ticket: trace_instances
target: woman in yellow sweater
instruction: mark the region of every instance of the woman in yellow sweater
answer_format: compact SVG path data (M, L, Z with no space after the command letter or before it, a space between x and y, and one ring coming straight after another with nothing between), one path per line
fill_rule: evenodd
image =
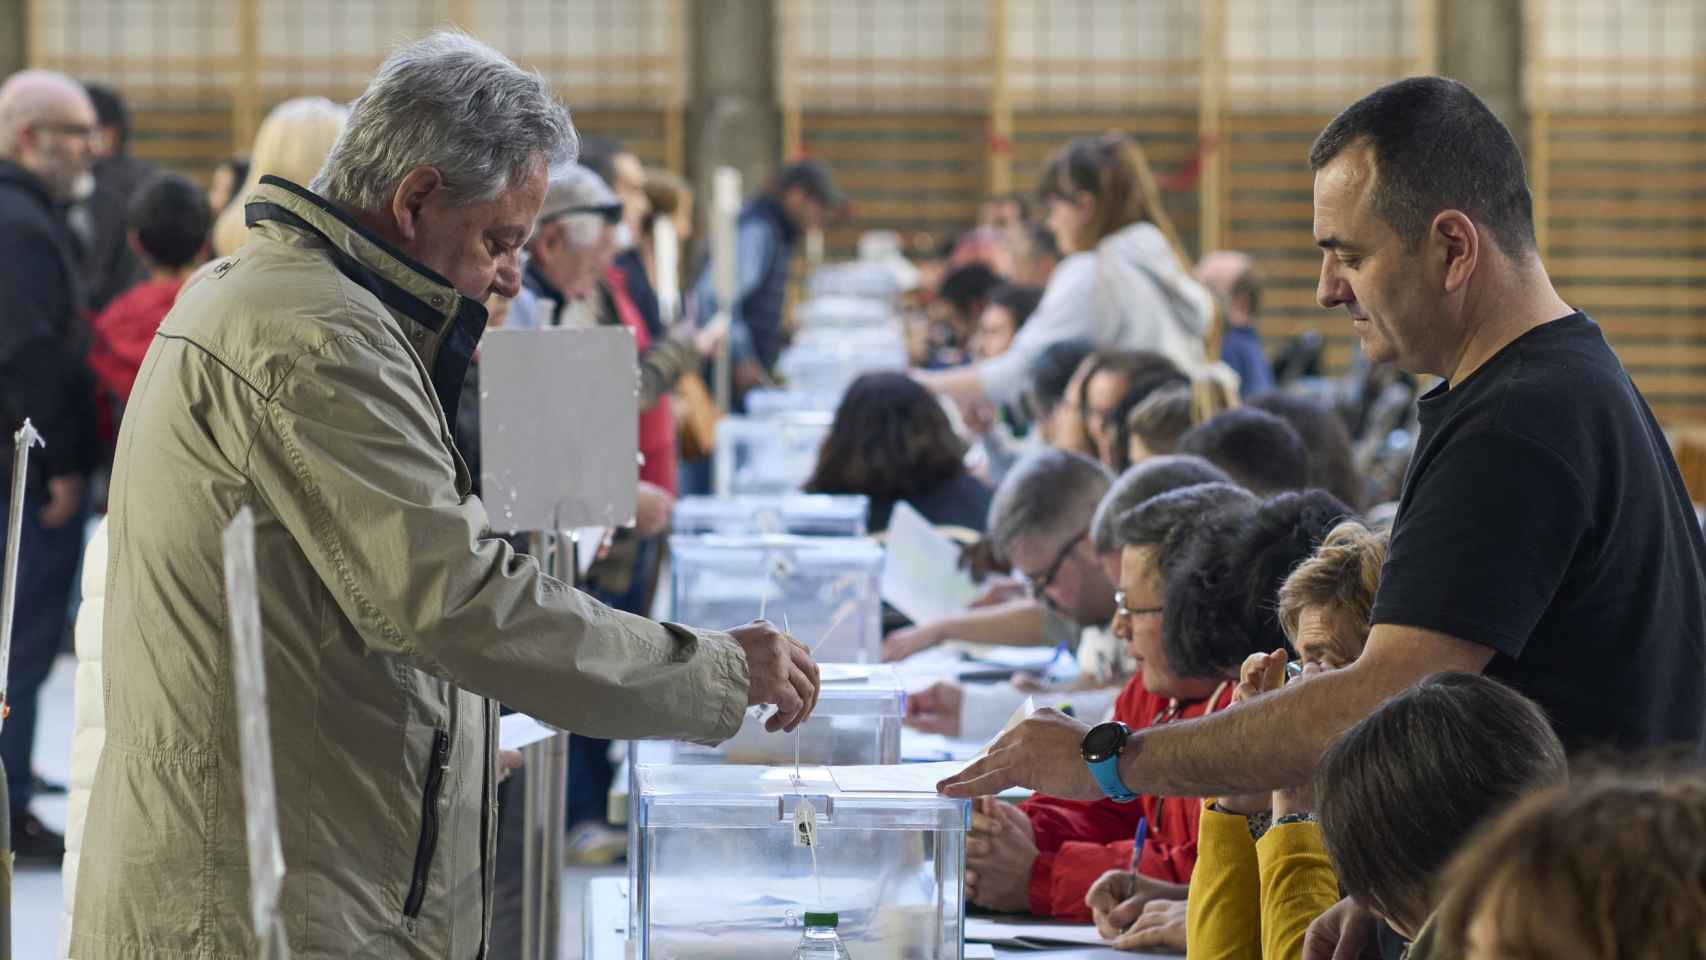
M1562 783L1567 770L1563 747L1538 705L1494 681L1471 673L1437 674L1390 700L1343 735L1325 754L1313 788L1320 794L1321 821L1291 808L1307 804L1308 795L1285 790L1275 794L1274 825L1252 844L1256 827L1246 827L1241 841L1232 829L1254 821L1228 814L1203 814L1198 861L1189 897L1188 952L1192 960L1290 960L1301 956L1308 925L1337 900L1339 885L1409 943L1408 960L1445 960L1457 957L1437 940L1432 929L1437 881L1451 855L1477 827L1528 792Z
M1243 958L1295 956L1277 946L1294 941L1300 946L1310 921L1339 900L1338 881L1327 864L1318 824L1304 816L1314 807L1307 789L1274 795L1271 816L1269 795L1205 802L1198 838L1199 855L1216 865L1204 875L1193 874L1187 919L1191 958ZM1386 553L1387 536L1352 520L1334 526L1310 558L1288 576L1279 593L1279 619L1289 642L1310 671L1347 665L1359 656L1368 631L1372 605ZM1110 872L1090 893L1090 906L1101 932L1120 950L1146 946L1148 929L1171 920L1158 910L1141 913L1125 907L1123 876ZM1284 653L1249 657L1232 700L1248 699L1281 683ZM1269 888L1282 892L1290 919L1258 924L1258 912ZM1229 934L1225 942L1189 932L1211 929ZM1258 949L1269 932L1278 952ZM1259 814L1253 829L1245 813ZM1242 939L1229 936L1238 930L1247 932Z

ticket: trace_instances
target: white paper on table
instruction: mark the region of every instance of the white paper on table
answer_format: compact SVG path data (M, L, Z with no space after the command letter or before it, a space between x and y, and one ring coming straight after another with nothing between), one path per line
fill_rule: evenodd
M1093 924L1073 924L1012 922L987 918L967 917L964 922L965 941L985 943L1007 948L1040 950L1063 946L1107 946L1107 941L1102 938Z
M870 666L853 664L819 664L820 684L868 682L874 669Z
M514 713L500 717L500 728L499 745L502 750L519 750L532 744L557 735L561 732L542 723L533 717L518 713Z
M939 782L960 772L966 766L964 761L942 761L931 763L910 763L879 765L838 766L828 768L838 788L843 792L918 793L935 794Z
M971 943L963 946L962 956L963 960L995 960L996 954L993 944Z
M939 531L907 502L901 501L895 504L886 536L886 553L881 583L881 598L917 624L937 620L966 609L979 590L968 573L959 567L960 547Z

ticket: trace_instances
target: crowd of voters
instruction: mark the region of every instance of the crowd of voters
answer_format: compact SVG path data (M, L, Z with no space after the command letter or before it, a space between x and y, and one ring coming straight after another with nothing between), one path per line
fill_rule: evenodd
M844 394L805 490L867 495L873 534L905 503L960 542L982 592L947 618L889 625L882 657L900 662L945 642L1070 648L1082 669L1072 681L937 682L908 696L907 724L946 736L991 737L1026 695L1046 703L940 789L973 801L964 894L977 908L1091 923L1118 949L1180 948L1194 960L1312 957L1706 958L1706 541L1662 430L1592 319L1560 299L1538 253L1524 161L1506 126L1463 84L1420 76L1376 89L1332 119L1309 151L1323 327L1353 330L1373 381L1415 385L1406 465L1382 474L1372 457L1385 431L1271 363L1259 334L1259 269L1235 250L1189 256L1138 142L1115 132L1062 144L1031 192L990 198L962 236L909 242L908 369L864 372ZM353 105L296 98L268 114L249 154L220 166L208 188L133 158L119 92L33 69L0 84L0 422L9 440L27 416L48 442L30 458L2 760L8 784L11 849L20 862L59 862L68 844L30 811L44 783L32 758L41 687L69 634L85 550L103 552L103 745L66 870L71 954L82 959L253 955L219 535L240 506L254 511L286 881L283 915L301 955L475 956L503 941L506 907L486 855L515 763L488 739L500 703L572 730L568 847L585 863L620 857L625 835L604 821L611 738L726 739L751 705L776 704L775 730L808 718L820 690L813 658L779 626L652 622L674 498L710 489L706 423L723 350L734 408L780 378L792 283L809 234L857 216L819 160L786 163L738 213L736 299L720 325L713 264L687 259L699 218L689 184L571 119L543 82L470 37L442 33L397 50ZM544 575L522 541L494 532L480 496L479 340L483 329L605 324L631 330L639 353L638 508L575 591ZM421 790L444 790L437 859L412 870ZM681 245L682 282L660 275L659 233Z

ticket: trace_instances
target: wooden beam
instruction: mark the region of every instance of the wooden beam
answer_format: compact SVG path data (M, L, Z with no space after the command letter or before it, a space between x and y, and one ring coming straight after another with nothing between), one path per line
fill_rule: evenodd
M260 121L260 89L259 0L239 0L238 21L239 79L233 99L233 153L246 154L251 150Z
M1224 89L1226 74L1225 40L1226 36L1225 0L1202 0L1198 139L1202 149L1207 150L1199 183L1199 256L1221 248L1223 229L1224 174L1226 161L1223 139Z
M1550 112L1547 86L1548 76L1545 66L1544 29L1547 0L1523 0L1525 68L1523 73L1530 109L1528 162L1536 243L1540 256L1544 259L1550 250L1549 218L1551 203L1551 147Z
M1411 28L1416 38L1416 57L1413 70L1416 74L1425 75L1437 74L1439 70L1439 52L1438 45L1440 24L1438 0L1412 0L1412 12L1413 16Z
M989 36L989 75L990 81L988 129L988 189L991 194L999 195L1011 192L1013 187L1013 144L1014 124L1013 107L1009 81L1008 0L988 0Z
M477 35L477 9L474 0L449 0L449 14L452 24L472 35Z
M675 0L670 6L669 15L672 21L667 31L670 45L670 58L673 63L670 95L664 109L664 164L666 168L683 176L687 175L685 163L685 117L689 66L687 60L689 56L687 38L689 13L683 0Z
M781 137L784 163L791 162L802 155L804 144L803 139L801 66L797 51L799 44L798 27L799 19L798 0L776 0L775 31L777 50L777 71L779 79L779 98L781 105Z
M34 68L42 66L45 49L43 18L43 0L27 0L25 8L26 27L25 48L25 65Z

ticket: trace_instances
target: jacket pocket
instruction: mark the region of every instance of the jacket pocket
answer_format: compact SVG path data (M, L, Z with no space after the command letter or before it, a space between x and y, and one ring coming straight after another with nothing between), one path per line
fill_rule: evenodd
M404 916L408 919L417 919L421 911L432 864L438 842L439 824L439 801L448 764L450 744L449 734L443 730L435 730L432 752L424 786L420 830L410 886L404 904Z

